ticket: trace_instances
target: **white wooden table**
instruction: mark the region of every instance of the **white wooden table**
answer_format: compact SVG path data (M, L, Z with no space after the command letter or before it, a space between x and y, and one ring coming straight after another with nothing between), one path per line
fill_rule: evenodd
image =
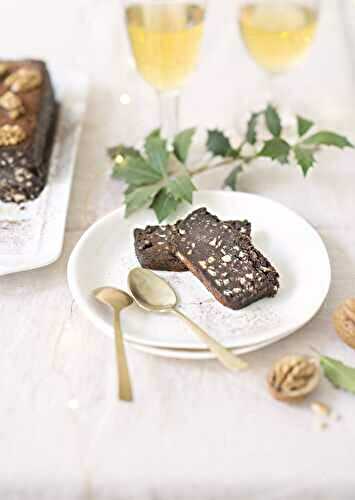
M273 346L245 356L252 368L243 374L229 374L215 362L194 362L159 359L128 349L136 393L135 405L118 404L115 399L115 370L113 344L86 321L73 302L66 283L66 264L71 251L81 235L97 218L121 204L123 186L109 178L105 147L119 141L133 142L158 123L157 104L154 94L129 66L127 42L117 0L63 0L59 2L14 0L0 4L2 54L36 56L84 70L92 75L92 88L76 171L63 255L58 262L48 268L0 278L0 500L94 500L164 499L319 500L353 500L355 496L355 458L354 397L333 388L324 380L315 397L330 404L343 418L322 432L315 430L308 404L292 407L271 400L264 379L273 360L290 352L308 352L308 345L355 365L355 354L337 339L329 319L339 301L355 294L355 229L354 214L355 152L322 152L320 164L305 181L296 169L259 164L242 177L241 188L277 199L302 214L321 232L330 254L333 276L330 293L318 316L301 331ZM235 127L257 101L263 80L258 70L246 55L237 34L233 0L212 0L201 66L184 91L182 110L183 125ZM355 9L351 0L325 0L318 38L305 64L283 82L288 105L354 137L355 88L351 63L350 38L346 38L337 5ZM207 175L199 179L200 186L216 186L216 178ZM132 103L123 106L118 97L127 91Z

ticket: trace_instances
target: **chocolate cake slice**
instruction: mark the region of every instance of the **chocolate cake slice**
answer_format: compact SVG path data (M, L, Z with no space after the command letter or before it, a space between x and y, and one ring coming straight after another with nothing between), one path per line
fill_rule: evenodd
M43 62L34 60L25 60L21 61L0 61L0 201L20 203L36 198L46 184L51 146L54 131L57 109L52 84L46 66Z
M279 289L279 274L266 257L254 247L251 238L237 230L229 223L219 221L205 209L198 209L190 214L186 219L180 222L177 230L172 236L172 249L176 256L206 287L220 303L232 309L240 309L264 297L273 297Z
M142 267L155 270L181 272L188 270L182 261L173 255L171 243L173 237L178 231L181 221L177 221L174 225L152 226L148 226L144 229L135 229L134 234L136 255ZM225 223L236 229L235 230L250 236L251 230L251 223L245 220L243 221L229 221ZM220 222L216 216L212 216L216 222Z

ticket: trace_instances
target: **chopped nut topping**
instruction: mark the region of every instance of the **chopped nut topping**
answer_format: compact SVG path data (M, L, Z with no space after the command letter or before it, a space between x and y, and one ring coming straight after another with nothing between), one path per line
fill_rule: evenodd
M216 245L216 238L215 238L209 242L209 245L214 246Z
M20 92L24 92L35 89L41 85L42 81L42 77L41 73L38 69L26 67L23 67L12 73L6 78L4 82L5 86L11 89L14 93Z
M216 259L212 256L211 255L208 259L208 263L210 263L210 264L214 262L215 260Z
M18 125L14 125L4 124L0 129L0 146L13 146L18 144L22 142L26 138L26 134L23 128Z
M206 261L199 261L199 265L204 269L208 268L207 267Z
M228 255L224 255L222 258L222 261L228 263L229 261L230 263L232 259L230 255L226 254Z

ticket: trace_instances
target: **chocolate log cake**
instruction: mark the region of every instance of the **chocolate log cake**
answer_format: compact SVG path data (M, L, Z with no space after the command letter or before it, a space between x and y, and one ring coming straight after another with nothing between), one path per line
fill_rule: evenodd
M49 158L55 123L57 109L52 84L46 66L43 62L34 60L26 60L22 61L0 61L0 201L21 203L36 198L42 190L46 183L49 163Z

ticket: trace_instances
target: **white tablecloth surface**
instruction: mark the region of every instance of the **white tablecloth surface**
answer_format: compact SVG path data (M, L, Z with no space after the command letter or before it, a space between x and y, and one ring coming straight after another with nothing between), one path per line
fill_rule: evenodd
M355 365L355 354L337 339L329 318L337 303L355 293L355 152L322 152L319 165L305 181L296 168L263 164L253 167L241 179L241 188L283 202L307 218L321 233L330 254L333 277L329 295L319 314L306 327L280 343L245 356L251 370L231 375L214 361L202 362L176 361L152 357L129 349L129 359L134 377L136 400L133 405L118 404L115 399L115 371L113 342L96 331L81 314L72 299L66 283L66 265L70 253L80 236L99 217L121 204L123 185L110 179L105 147L119 141L134 142L158 122L156 95L136 74L131 64L118 0L64 0L53 2L42 0L14 0L0 3L2 56L29 55L89 72L93 81L79 153L62 257L54 265L38 270L0 278L0 499L5 500L178 500L182 499L217 500L353 500L355 496L355 457L354 396L333 388L325 379L314 397L331 405L343 418L322 432L316 430L308 402L293 407L273 401L267 391L265 377L272 362L284 353L309 352L309 345ZM235 2L231 0L211 0L205 43L199 70L185 87L182 104L182 125L237 127L247 111L259 104L263 89L263 77L244 51L236 27ZM319 35L306 61L282 82L280 98L287 99L288 105L354 137L355 92L350 35L344 32L344 11L350 28L355 4L349 0L324 0ZM201 187L215 187L219 180L207 174L198 180ZM122 93L129 93L132 103L123 106L118 99Z

